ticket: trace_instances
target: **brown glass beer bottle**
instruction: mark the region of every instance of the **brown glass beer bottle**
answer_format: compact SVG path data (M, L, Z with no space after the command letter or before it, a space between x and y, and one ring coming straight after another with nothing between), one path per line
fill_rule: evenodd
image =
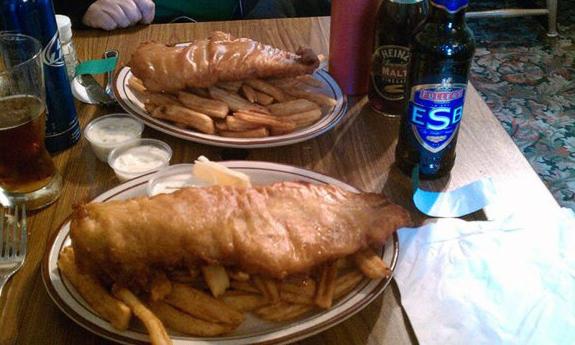
M424 22L428 12L428 5L426 0L382 0L377 15L377 20L374 43L374 50L372 60L368 98L372 109L380 113L391 116L399 116L403 110L404 102L404 92L407 73L407 67L410 57L409 44L413 35Z

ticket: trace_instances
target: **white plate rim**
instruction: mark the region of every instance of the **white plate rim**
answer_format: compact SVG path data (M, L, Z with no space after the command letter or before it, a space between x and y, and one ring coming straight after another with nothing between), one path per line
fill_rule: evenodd
M292 133L264 138L230 138L201 133L191 130L180 128L165 121L153 118L142 107L136 103L136 98L128 86L128 81L132 74L129 66L124 66L117 72L114 80L113 87L116 99L124 110L145 123L148 126L164 133L186 140L213 146L236 148L261 148L283 146L297 143L314 138L330 130L340 122L346 113L348 104L346 97L333 77L325 70L319 69L314 72L313 76L323 82L329 90L330 96L336 99L336 105L317 122L310 126Z
M203 337L172 336L175 345L231 344L279 344L290 343L317 334L342 322L359 312L368 305L384 291L391 281L391 277L387 279L372 280L366 279L333 307L329 310L311 314L304 319L299 319L289 323L281 325L270 331L257 332L253 335L242 335L207 338ZM49 249L45 253L41 267L43 281L49 296L59 308L76 323L91 332L108 339L124 344L148 344L148 334L131 331L120 332L112 328L108 322L102 319L84 306L85 302L79 302L72 294L77 294L73 288L64 282L56 265L57 258L61 248L69 237L69 216L61 225L48 244ZM325 175L293 166L275 163L248 161L229 161L221 163L232 169L270 171L291 174L314 180L320 183L334 184L350 191L359 192L355 187ZM145 187L154 172L128 181L104 192L91 201L104 201L138 187L145 193ZM381 253L390 263L390 267L393 272L397 263L399 251L398 235L394 233L392 237L387 241ZM71 298L75 300L72 306L63 298ZM98 319L102 325L95 324L91 319Z

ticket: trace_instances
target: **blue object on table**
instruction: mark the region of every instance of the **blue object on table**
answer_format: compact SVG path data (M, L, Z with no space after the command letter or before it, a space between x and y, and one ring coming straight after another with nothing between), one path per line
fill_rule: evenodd
M475 181L452 191L444 192L432 192L423 190L419 188L419 168L417 165L412 172L413 201L418 210L427 215L434 217L461 217L472 213L482 209L495 200L496 192L496 188L491 178L487 178Z
M46 129L46 136L45 140L47 149L51 152L58 152L71 146L79 140L81 133L62 51L53 6L51 0L2 0L0 11L0 25L2 30L25 34L33 37L39 40L43 46L42 57L45 81L47 110Z

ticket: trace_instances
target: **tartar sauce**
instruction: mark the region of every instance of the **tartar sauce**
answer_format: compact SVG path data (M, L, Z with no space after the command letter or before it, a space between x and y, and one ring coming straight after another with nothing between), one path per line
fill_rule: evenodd
M144 145L140 146L131 147L122 152L114 159L110 163L116 174L120 180L124 180L132 178L167 165L170 159L170 153L155 146L151 145Z
M97 122L91 127L87 134L90 140L95 143L107 145L107 146L117 144L138 137L141 131L141 124L135 120L127 117L121 118L119 117L115 118L107 118Z
M133 139L139 138L143 130L143 124L127 115L119 115L113 114L94 120L86 129L85 135L90 143L93 150L100 160L105 161L110 151L121 144Z

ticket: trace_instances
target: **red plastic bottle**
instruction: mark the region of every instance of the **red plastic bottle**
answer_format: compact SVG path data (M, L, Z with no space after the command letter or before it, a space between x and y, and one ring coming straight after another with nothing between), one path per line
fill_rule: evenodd
M331 6L330 54L329 59L329 72L336 80L345 94L354 96L367 94L375 24L378 2L377 0L333 0Z

